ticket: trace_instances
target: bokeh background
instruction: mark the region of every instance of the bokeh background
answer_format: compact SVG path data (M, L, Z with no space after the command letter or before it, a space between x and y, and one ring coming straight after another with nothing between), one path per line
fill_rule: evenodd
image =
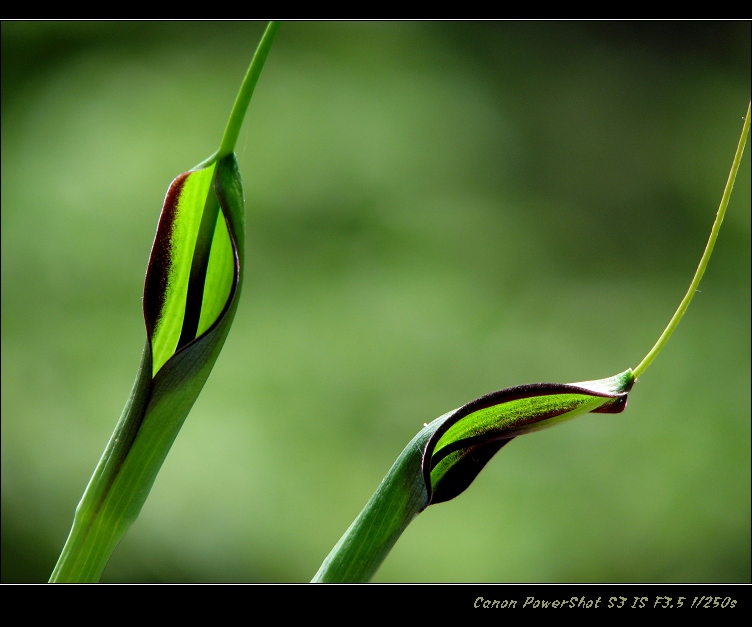
M400 451L425 422L488 391L522 383L597 379L634 367L657 339L684 293L703 248L724 186L750 94L750 22L284 23L261 78L238 147L247 201L247 274L238 313L224 350L169 456L139 519L110 560L103 581L307 581L368 499ZM213 153L264 24L253 23L2 22L2 581L46 581L66 538L75 507L130 392L144 340L141 300L144 272L161 204L170 180ZM625 414L588 416L514 441L492 461L468 491L452 502L430 508L411 523L374 581L626 582L750 581L750 160L748 147L714 257L688 314L667 347L634 389Z

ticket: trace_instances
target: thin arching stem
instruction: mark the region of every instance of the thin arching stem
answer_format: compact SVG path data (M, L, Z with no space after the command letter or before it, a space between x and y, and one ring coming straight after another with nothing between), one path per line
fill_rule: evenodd
M260 74L280 25L279 21L271 21L268 25L251 62L236 99L221 142L216 158L218 160L232 153L237 142L244 118Z
M726 185L714 223L708 241L693 279L686 294L669 323L651 350L633 372L635 380L647 369L666 343L678 325L689 305L698 287L708 263L722 223L737 174L750 127L750 107L749 104L745 119L742 132Z

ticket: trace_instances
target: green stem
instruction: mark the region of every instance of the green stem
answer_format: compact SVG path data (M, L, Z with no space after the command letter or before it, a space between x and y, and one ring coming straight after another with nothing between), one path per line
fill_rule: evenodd
M256 85L275 37L280 26L279 22L271 21L268 25L251 62L236 99L221 142L216 158L218 160L234 152L244 118Z
M102 510L142 423L152 388L151 381L152 366L151 349L147 341L138 374L129 399L113 434L91 478L77 507L72 527L58 561L50 577L50 582L94 582L98 581L115 547L137 515L125 518L118 522L102 515Z
M635 380L645 371L662 349L678 325L689 305L699 285L710 258L726 211L743 153L750 127L750 108L749 104L745 119L742 132L719 208L705 249L693 279L686 294L669 323L651 350L633 372Z

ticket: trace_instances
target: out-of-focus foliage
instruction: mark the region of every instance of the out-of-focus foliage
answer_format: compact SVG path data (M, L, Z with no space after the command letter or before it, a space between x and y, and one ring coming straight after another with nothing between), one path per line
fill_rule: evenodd
M750 23L566 23L290 23L283 26L258 86L237 151L247 194L247 274L238 313L223 353L161 471L140 518L114 555L102 581L308 581L422 423L491 390L534 381L587 381L635 366L655 341L683 295L704 245L725 182L750 92ZM263 23L2 23L2 581L46 581L70 527L73 511L129 393L144 340L140 289L164 191L175 173L192 167L215 148ZM699 294L670 343L633 391L622 415L592 415L509 443L459 499L430 508L409 527L376 576L376 581L750 581L750 160L748 147L715 252Z

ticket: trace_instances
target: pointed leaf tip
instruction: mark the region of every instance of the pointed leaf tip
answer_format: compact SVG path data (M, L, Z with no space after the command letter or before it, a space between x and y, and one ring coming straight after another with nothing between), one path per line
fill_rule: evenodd
M514 437L555 425L585 413L621 413L626 407L627 395L634 382L631 369L606 379L569 384L530 384L504 389L481 397L448 414L429 439L423 452L422 469L427 495L426 506L450 500L462 493L472 482L492 457Z

